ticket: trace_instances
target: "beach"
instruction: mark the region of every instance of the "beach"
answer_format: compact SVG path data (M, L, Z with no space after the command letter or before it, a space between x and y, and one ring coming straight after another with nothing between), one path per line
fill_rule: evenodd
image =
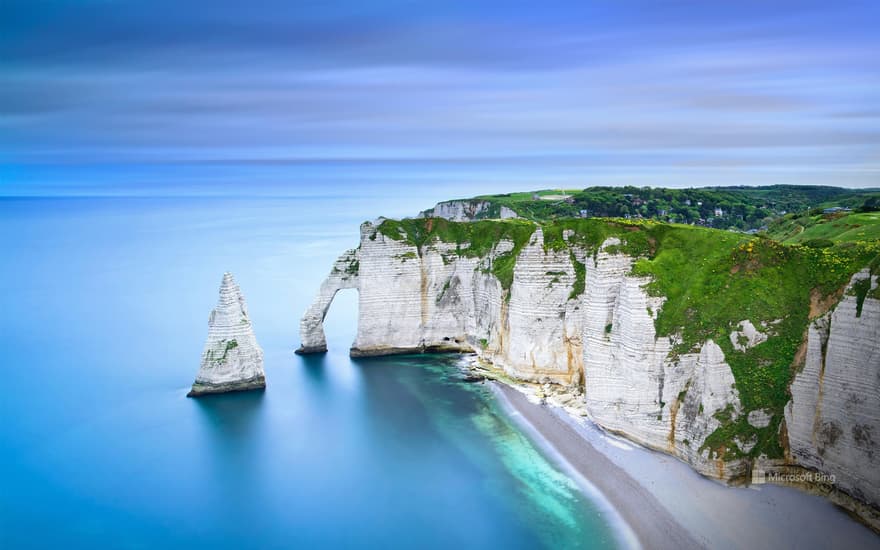
M880 537L823 498L787 487L768 485L745 487L729 487L699 475L683 462L671 456L641 447L621 438L606 433L587 419L574 417L561 408L540 403L525 391L497 382L491 382L497 394L513 416L565 467L600 493L626 524L621 540L627 545L639 545L644 548L880 548Z

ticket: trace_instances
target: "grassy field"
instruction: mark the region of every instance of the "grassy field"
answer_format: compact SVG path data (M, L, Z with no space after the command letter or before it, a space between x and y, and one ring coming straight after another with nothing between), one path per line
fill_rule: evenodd
M788 244L795 243L804 243L816 239L826 239L835 243L876 240L880 238L880 212L871 212L867 213L855 213L840 215L823 215L791 217L787 217L770 227L768 232L770 237Z
M484 218L497 218L502 206L509 208L524 218L540 222L583 215L601 217L625 217L651 219L673 223L691 223L715 228L744 230L761 228L790 212L805 212L811 209L835 206L860 207L871 197L880 196L880 190L857 190L826 186L805 186L776 185L760 187L747 186L679 189L642 187L592 187L584 189L547 189L535 191L478 196L464 201L486 201L491 207L480 215Z

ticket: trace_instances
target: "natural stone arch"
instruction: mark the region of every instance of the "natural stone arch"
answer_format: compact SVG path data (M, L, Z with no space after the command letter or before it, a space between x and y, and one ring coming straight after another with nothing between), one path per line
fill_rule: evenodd
M295 352L299 354L320 353L327 351L326 338L323 323L332 302L339 290L353 288L358 290L358 280L359 262L357 249L352 249L342 254L336 261L330 273L322 284L317 295L303 316L300 325L301 347Z

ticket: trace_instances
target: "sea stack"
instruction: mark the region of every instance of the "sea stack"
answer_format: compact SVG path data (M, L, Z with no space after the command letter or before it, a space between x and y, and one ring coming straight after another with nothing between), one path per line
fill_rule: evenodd
M265 378L263 364L263 352L256 340L248 314L246 304L239 287L231 273L226 272L223 277L219 293L218 303L209 316L209 332L202 356L200 369L188 397L194 397L207 394L260 389L265 388Z

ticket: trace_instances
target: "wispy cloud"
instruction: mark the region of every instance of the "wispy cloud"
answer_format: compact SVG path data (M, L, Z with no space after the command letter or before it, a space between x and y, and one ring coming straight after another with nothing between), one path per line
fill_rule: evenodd
M495 178L488 165L539 164L551 179L577 178L579 174L635 183L702 178L718 181L742 176L742 183L803 182L874 185L880 139L876 107L880 102L880 40L874 32L880 17L870 2L604 2L575 2L549 6L524 2L440 3L431 7L405 1L349 4L272 2L260 6L223 0L209 4L162 1L41 2L6 0L0 20L0 162L15 164L90 161L289 161L417 159L482 166L481 176Z

